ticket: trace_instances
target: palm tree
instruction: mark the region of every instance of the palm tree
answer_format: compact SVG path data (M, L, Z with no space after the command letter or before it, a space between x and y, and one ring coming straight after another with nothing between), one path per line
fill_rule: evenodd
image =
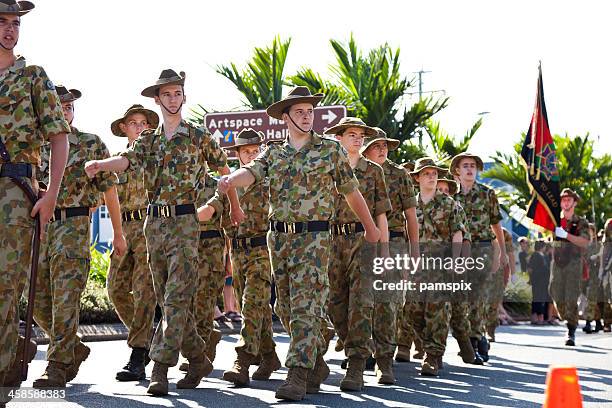
M431 147L433 155L440 162L449 162L452 157L468 150L470 143L473 138L482 125L483 119L479 118L464 135L461 139L450 134L442 128L440 122L428 119L425 124L425 129L431 142Z

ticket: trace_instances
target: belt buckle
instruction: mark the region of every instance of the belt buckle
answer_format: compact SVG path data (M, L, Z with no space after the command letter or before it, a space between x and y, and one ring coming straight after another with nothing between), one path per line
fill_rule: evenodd
M296 223L285 223L286 227L286 232L289 233L295 234L296 232Z
M160 209L160 214L162 217L169 218L171 213L170 208L169 206L162 206Z

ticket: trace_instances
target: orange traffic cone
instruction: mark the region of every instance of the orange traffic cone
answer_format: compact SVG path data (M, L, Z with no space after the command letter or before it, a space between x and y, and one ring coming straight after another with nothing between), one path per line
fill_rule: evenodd
M582 401L578 379L577 371L575 367L567 366L550 366L546 382L546 396L543 408L582 408Z

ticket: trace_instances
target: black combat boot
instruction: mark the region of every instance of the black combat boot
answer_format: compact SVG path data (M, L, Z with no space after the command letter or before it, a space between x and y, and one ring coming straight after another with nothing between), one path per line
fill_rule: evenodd
M478 352L482 358L483 362L487 362L489 359L489 353L490 345L486 337L487 336L480 336L482 337L478 340L477 349L478 347Z
M565 344L567 346L575 346L575 335L576 327L574 326L570 326L568 323L568 333Z
M598 319L597 321L596 319L594 331L596 333L600 331L604 330L604 326L602 324L600 319Z
M132 351L129 362L124 366L122 371L121 371L116 374L116 379L119 381L139 381L145 379L145 358L147 354L147 350L144 348L133 348Z
M477 338L471 336L470 340L475 356L474 361L470 364L479 365L483 365L484 361L478 350L478 344L479 342Z
M587 320L584 327L582 329L584 333L589 334L593 333L593 330L591 326L591 321L589 320Z

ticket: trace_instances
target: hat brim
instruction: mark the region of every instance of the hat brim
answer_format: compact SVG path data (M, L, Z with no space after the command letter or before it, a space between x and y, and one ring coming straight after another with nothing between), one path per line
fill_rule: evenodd
M456 181L445 178L438 178L437 182L446 182L449 186L449 191L450 195L454 195L458 190L458 185Z
M479 171L483 171L484 167L484 164L482 160L479 156L473 155L464 155L460 156L455 156L451 161L448 171L449 171L451 175L454 175L454 171L455 169L458 165L461 160L471 158L475 160Z
M439 172L446 172L447 170L441 167L433 165L427 165L417 170L416 169L408 173L413 177L417 176L420 172L428 168L432 168L437 170Z
M182 79L178 79L170 81L160 84L156 84L148 87L142 90L141 95L145 97L154 98L156 95L156 91L160 88L164 86L173 85L179 85L184 86L185 78L180 78Z
M19 10L11 11L4 11L0 10L0 14L22 16L28 13L36 7L33 3L23 0L25 1L18 1L17 3L19 7Z
M366 125L354 124L340 124L331 127L324 132L324 134L332 135L336 135L341 133L350 128L357 128L362 129L366 132L365 137L378 135L378 132L373 128Z
M236 150L241 147L250 146L260 146L265 142L262 140L259 142L255 142L243 144L234 145L225 147L222 148L225 150Z
M573 198L575 202L577 202L581 201L581 198L578 196L570 193L567 193L560 195L560 199L564 197L571 197Z
M282 115L285 109L293 105L301 103L308 103L313 105L315 108L322 99L323 99L324 95L322 94L316 94L311 96L301 96L293 97L276 102L269 106L266 110L267 114L271 117L277 119L282 120Z
M396 150L399 146L401 142L397 139L387 138L382 138L378 137L380 138L375 138L371 140L361 148L360 152L362 153L366 151L372 144L378 141L386 141L387 143L388 151L392 151Z
M111 131L113 135L120 137L127 137L124 132L122 132L119 125L124 121L130 116L134 114L140 113L144 115L152 128L156 128L159 124L159 116L154 111L144 108L137 108L128 112L122 117L117 119L111 123Z
M81 91L80 91L76 89L70 89L68 94L61 96L60 97L60 102L62 103L73 102L80 98L82 95Z

